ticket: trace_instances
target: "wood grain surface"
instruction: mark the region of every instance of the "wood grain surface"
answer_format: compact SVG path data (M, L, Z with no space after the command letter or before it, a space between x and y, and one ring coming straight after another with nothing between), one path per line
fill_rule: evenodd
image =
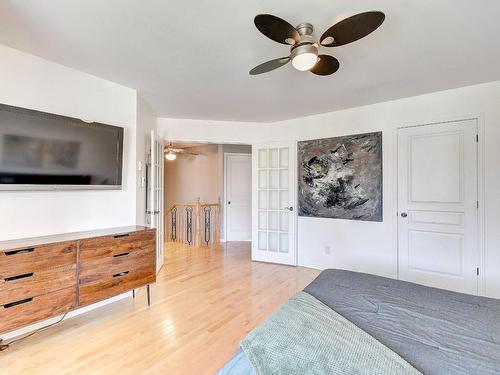
M21 278L10 280L0 279L0 306L8 303L27 298L44 294L61 289L73 287L76 296L77 277L76 274L76 264L54 268L49 268L45 270L16 276Z
M46 270L50 268L55 268L67 265L76 264L77 260L77 241L66 242L39 246L26 247L14 249L8 251L0 252L0 279L17 275Z
M34 374L40 375L69 374L99 375L104 374L137 375L212 375L234 354L243 338L293 294L302 289L318 275L319 271L307 268L252 262L250 258L250 242L230 242L217 247L193 248L188 246L168 244L165 250L165 263L158 277L157 283L152 285L153 305L148 309L144 288L138 290L135 299L127 298L65 321L13 346L0 354L0 374L5 375Z
M30 301L29 299L24 303L8 307L4 306L0 308L0 332L11 330L15 328L24 326L33 322L51 317L63 313L72 309L76 306L75 292L75 288L67 288L61 290L34 297Z

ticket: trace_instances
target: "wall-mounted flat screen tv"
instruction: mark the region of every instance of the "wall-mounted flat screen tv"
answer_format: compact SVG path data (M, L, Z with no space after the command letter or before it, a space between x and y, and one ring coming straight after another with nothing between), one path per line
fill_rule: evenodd
M0 104L0 190L91 189L121 189L122 180L123 128L94 122L89 123L78 119L31 110Z

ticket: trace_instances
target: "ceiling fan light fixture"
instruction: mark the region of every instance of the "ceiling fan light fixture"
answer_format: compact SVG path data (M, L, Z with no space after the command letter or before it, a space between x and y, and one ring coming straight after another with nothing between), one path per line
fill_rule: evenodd
M305 44L296 47L292 51L290 56L292 64L294 68L300 71L307 71L314 67L318 60L318 47L314 44Z
M335 57L325 54L318 55L318 49L320 45L324 47L339 47L354 42L367 36L381 26L385 19L385 13L378 11L370 11L359 13L343 19L332 26L322 34L319 40L313 36L314 26L310 23L302 23L295 27L279 17L268 14L258 14L254 20L254 24L263 35L279 43L291 46L291 52L289 57L279 58L264 62L250 70L249 75L256 75L269 72L283 66L290 61L295 69L301 71L307 71L320 76L328 76L336 72L340 68L340 63Z
M165 154L165 159L169 161L174 161L176 159L177 155L171 151L170 151Z

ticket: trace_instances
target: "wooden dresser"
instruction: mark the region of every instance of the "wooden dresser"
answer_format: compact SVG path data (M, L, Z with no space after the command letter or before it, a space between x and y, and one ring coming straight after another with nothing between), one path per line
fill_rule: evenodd
M154 283L156 279L156 230L138 226L133 226L65 234L0 242L0 333L11 331L22 327L66 312L79 307L94 303L130 290Z

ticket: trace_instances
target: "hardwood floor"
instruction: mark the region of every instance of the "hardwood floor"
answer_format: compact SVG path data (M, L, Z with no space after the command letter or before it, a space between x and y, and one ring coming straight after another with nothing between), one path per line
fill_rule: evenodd
M128 298L65 321L13 346L6 351L0 352L0 374L125 374L212 375L236 351L239 343L247 333L268 316L290 296L308 284L320 272L312 269L251 262L249 242L233 242L222 248L194 249L179 245L168 245L165 252L165 263L156 283L152 288L153 304L148 309L144 290L138 291L135 299Z

